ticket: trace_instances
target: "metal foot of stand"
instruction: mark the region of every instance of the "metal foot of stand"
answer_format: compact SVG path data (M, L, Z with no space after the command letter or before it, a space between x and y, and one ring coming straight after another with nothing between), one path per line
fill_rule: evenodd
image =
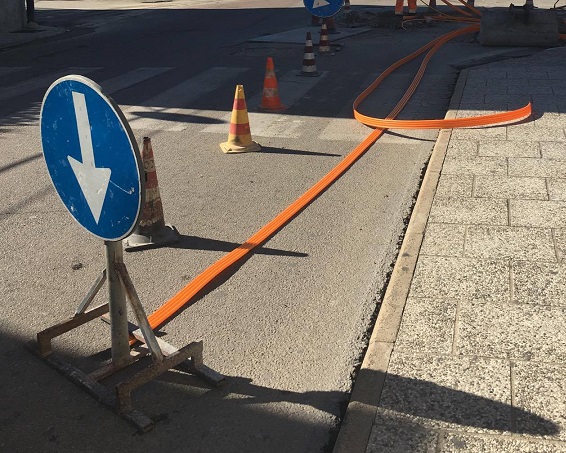
M213 385L219 385L225 377L203 364L203 341L193 342L179 349L156 337L150 326L140 301L122 259L122 245L120 241L107 246L107 268L97 279L79 306L74 317L43 330L37 334L37 341L32 347L44 361L96 399L135 426L142 434L153 428L153 420L132 407L131 398L132 391L157 377L168 370L176 367L193 374ZM59 358L52 350L51 340L99 317L111 324L112 338L112 360L93 372L88 374ZM142 370L114 385L114 390L100 382L148 355L152 357L153 362ZM108 280L110 303L86 310L106 280ZM138 320L140 327L127 322L125 302L127 297ZM143 343L143 348L135 352L130 350L130 334L137 340Z
M225 376L210 368L203 363L203 342L201 340L187 345L193 348L188 359L182 361L174 367L180 371L192 374L202 379L213 386L218 386L224 383ZM156 338L158 344L161 350L166 357L176 354L181 351L174 346L160 338ZM132 323L128 323L128 328L131 335L137 340L145 345L145 340L139 327ZM104 315L100 318L108 324L110 321L110 316Z

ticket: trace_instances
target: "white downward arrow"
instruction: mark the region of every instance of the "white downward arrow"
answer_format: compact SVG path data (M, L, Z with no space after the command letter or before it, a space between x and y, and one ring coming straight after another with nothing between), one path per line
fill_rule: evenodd
M90 128L90 124L87 111L86 102L84 94L76 92L72 92L81 151L82 163L69 155L68 158L70 164L94 218L98 225L102 208L106 195L111 173L111 169L107 168L96 168Z
M314 0L313 4L313 8L321 7L329 5L330 3L324 0Z

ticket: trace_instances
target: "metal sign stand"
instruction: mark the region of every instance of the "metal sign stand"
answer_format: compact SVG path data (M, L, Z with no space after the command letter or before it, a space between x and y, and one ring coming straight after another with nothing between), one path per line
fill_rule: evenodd
M170 369L175 367L198 376L213 385L219 385L225 377L203 364L203 341L193 342L183 348L178 349L155 336L123 261L123 249L121 241L105 241L107 267L96 280L77 309L74 317L48 328L37 334L39 354L45 361L69 379L133 424L142 432L148 432L153 426L153 420L131 406L131 392ZM51 340L100 316L111 325L111 359L107 364L88 374L57 357L52 349ZM115 384L115 393L100 382L148 354L153 358L153 363L141 371ZM109 303L87 310L96 295L102 287L108 279ZM138 321L139 327L128 322L126 300L130 303ZM144 346L135 351L130 350L130 335Z

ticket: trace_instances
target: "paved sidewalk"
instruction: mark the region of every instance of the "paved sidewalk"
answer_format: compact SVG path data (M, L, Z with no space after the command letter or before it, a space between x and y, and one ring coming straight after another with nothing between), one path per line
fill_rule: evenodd
M339 453L376 452L566 452L566 209L566 48L555 48L528 57L481 66L463 72L456 87L449 117L459 117L491 113L520 107L533 100L534 118L514 125L441 131L389 286L370 343L334 452Z

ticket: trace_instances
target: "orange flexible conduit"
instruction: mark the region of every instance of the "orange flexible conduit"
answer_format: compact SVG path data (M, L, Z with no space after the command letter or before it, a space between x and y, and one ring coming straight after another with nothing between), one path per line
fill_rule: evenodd
M378 127L370 134L333 169L295 201L241 245L211 265L152 314L148 318L151 327L156 328L162 325L172 317L185 306L203 289L225 270L241 260L254 249L265 242L304 209L355 163L385 131L386 126ZM464 34L475 32L479 29L479 25L472 25L446 34L432 41L417 51L392 65L381 74L376 81L357 98L354 105L354 109L358 106L361 101L369 95L385 77L400 66L413 59L428 49L430 49L408 91L385 120L381 120L361 115L355 109L353 114L362 118L371 126L373 122L390 121L400 112L414 92L424 73L427 63L440 46L451 39ZM431 125L430 121L434 122L435 128L449 128L466 126L470 124L477 125L486 125L504 121L519 120L531 114L530 104L522 109L507 113L455 120L432 120L401 122L395 122L393 127L414 128Z

